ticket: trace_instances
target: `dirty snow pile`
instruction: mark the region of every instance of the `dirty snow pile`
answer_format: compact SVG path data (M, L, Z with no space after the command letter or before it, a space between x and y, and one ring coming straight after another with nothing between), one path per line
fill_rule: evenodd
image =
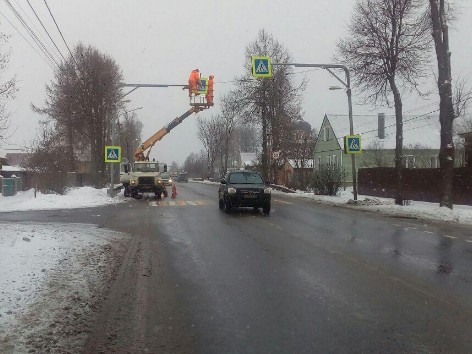
M0 352L24 353L29 352L80 352L90 331L92 320L100 302L106 294L108 284L115 276L116 270L126 250L127 237L119 233L84 224L20 223L0 223Z
M454 222L463 224L472 225L472 206L462 205L455 205L453 210L443 207L439 207L439 203L431 203L411 200L408 205L402 206L394 204L394 200L390 198L384 198L361 195L358 195L358 201L354 204L353 197L352 188L348 188L342 191L336 196L315 195L312 193L297 191L297 193L290 194L274 191L273 194L278 195L282 195L293 198L307 198L325 204L335 206L345 206L361 210L375 211L385 215L389 215L398 217L413 218L436 221L449 222Z
M38 192L35 199L33 188L25 192L19 192L16 196L4 197L0 196L0 212L35 210L40 210L63 209L88 207L92 207L111 204L121 203L125 201L122 192L117 197L113 198L107 195L107 189L97 189L90 187L81 187L79 188L71 188L65 195L49 194L42 194Z

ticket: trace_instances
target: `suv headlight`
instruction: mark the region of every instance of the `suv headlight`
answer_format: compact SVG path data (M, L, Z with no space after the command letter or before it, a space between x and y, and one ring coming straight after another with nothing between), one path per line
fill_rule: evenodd
M271 188L265 188L264 190L264 194L271 194Z
M160 178L156 178L155 181L155 183L160 184L162 183L162 180Z
M137 181L135 180L137 179L131 179L130 182L131 185L135 185Z
M235 194L236 193L236 189L234 188L230 188L232 187L228 188L227 192L229 193L227 194Z

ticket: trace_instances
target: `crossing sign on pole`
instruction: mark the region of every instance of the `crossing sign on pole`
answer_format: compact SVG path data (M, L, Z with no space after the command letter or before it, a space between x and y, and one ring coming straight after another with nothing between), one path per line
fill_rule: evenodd
M208 91L208 78L200 78L200 82L197 86L197 93L200 94L206 95Z
M272 77L272 66L270 57L266 56L252 56L252 76L257 78L260 77Z
M122 155L121 152L121 147L119 146L105 146L105 162L113 162L117 163L121 162Z
M348 136L344 136L344 148L345 154L357 154L362 153L361 140L361 135L346 135Z

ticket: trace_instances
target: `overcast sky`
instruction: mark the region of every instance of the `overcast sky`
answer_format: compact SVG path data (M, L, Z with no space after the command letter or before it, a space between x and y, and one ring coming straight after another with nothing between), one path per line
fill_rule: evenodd
M92 45L114 58L122 70L125 83L186 83L191 69L198 67L203 76L215 74L215 107L198 115L206 118L217 113L219 96L232 88L231 80L243 74L245 46L256 39L258 31L264 28L289 49L296 63L323 63L332 62L336 41L345 34L355 0L238 0L201 0L197 1L171 0L47 0L48 4L69 46L81 42ZM53 71L44 59L36 53L4 18L0 16L1 31L12 36L9 43L12 51L11 61L8 73L17 75L19 90L16 100L10 104L14 134L9 140L10 144L29 145L37 132L39 116L31 111L30 104L42 105L45 98L45 84L53 78ZM143 139L147 138L174 118L188 110L188 94L179 88L141 88L128 96L128 110L144 107L137 111L139 119L144 123ZM297 75L300 79L306 74L310 84L304 94L303 118L316 128L320 127L324 113L347 114L347 100L344 91L329 91L328 87L338 83L323 69ZM175 161L182 163L191 152L199 152L201 145L197 137L196 115L192 115L154 147L152 156L168 163ZM455 74L472 77L472 45L471 36L472 0L457 0L461 7L461 13L451 33L452 68ZM68 52L42 0L29 0L64 55ZM426 113L438 99L435 93L427 102L413 97L405 98L404 109L412 114ZM45 37L26 0L10 0L28 23ZM0 12L10 20L28 40L32 41L4 1L0 2ZM392 109L361 106L355 104L354 114L383 112L390 113ZM54 52L52 43L48 40L46 45ZM433 76L426 85L433 86ZM430 63L435 64L433 55Z

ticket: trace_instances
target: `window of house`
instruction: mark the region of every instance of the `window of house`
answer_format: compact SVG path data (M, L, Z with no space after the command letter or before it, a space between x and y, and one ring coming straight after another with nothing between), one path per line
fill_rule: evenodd
M339 162L338 157L337 155L333 155L332 158L332 163L334 166L338 166Z
M431 161L430 165L432 169L433 168L439 168L439 157L436 155L434 155L430 157Z
M332 157L331 156L327 156L326 159L327 164L330 165L332 164Z
M329 127L324 127L323 130L323 141L327 141L330 140L330 131Z
M320 169L322 164L322 158L320 155L318 158L317 165L318 169Z
M403 166L406 168L415 168L416 166L416 159L414 155L405 155L403 158Z

